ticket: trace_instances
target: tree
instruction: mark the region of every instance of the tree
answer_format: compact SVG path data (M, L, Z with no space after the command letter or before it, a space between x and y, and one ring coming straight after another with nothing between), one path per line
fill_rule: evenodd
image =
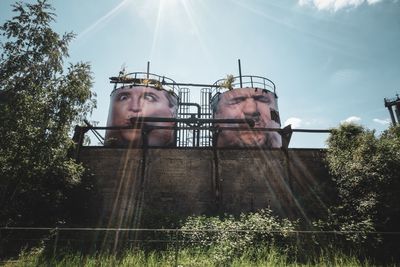
M339 230L360 231L362 232L351 236L355 241L369 240L363 232L372 231L398 231L400 223L400 126L392 126L381 135L377 137L374 132L353 124L345 124L334 130L328 140L328 147L327 160L337 188L339 200L336 207L332 207L332 221ZM378 241L382 240L380 236L375 236Z
M69 136L73 124L78 123L96 106L95 95L91 92L92 78L89 64L85 63L70 64L64 71L64 58L68 57L68 44L74 38L74 33L67 33L61 36L52 30L51 25L55 18L52 7L44 0L39 0L33 4L16 3L12 6L16 16L4 23L0 28L0 33L3 37L0 43L1 54L0 61L0 178L0 225L49 225L64 220L61 209L67 197L66 192L79 182L84 171L83 167L67 156L73 144Z

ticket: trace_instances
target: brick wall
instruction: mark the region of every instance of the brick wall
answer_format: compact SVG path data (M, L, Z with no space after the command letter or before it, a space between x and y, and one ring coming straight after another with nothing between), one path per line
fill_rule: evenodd
M324 163L325 151L316 149L290 149L286 152L282 150L250 150L236 149L224 150L175 148L171 149L149 149L145 151L138 149L132 149L93 147L86 147L81 150L79 159L94 172L101 199L99 206L102 215L99 221L100 226L121 227L148 227L153 223L157 224L160 220L171 221L190 215L212 215L225 213L238 214L269 207L281 216L292 218L300 216L307 218L323 211L327 196L321 193L320 186L331 181Z

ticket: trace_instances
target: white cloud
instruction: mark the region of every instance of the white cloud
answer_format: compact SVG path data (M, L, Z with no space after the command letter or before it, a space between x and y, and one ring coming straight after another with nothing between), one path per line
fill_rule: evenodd
M288 118L284 123L284 126L291 125L291 128L297 128L301 127L303 123L302 119L294 117L292 117Z
M368 5L372 5L380 2L384 0L298 0L298 4L301 6L313 6L317 8L319 10L326 10L335 12L341 9L350 8L354 8L359 6L364 3L367 3Z
M374 118L373 121L380 124L385 125L389 124L391 122L390 119L386 118L388 119L385 119L381 120L383 119Z
M324 128L328 127L327 121L325 119L321 118L308 118L289 117L283 124L284 127L290 125L291 125L291 128L307 128L305 129L312 128Z
M346 119L341 121L341 124L348 123L357 123L361 121L361 118L356 116L351 116Z

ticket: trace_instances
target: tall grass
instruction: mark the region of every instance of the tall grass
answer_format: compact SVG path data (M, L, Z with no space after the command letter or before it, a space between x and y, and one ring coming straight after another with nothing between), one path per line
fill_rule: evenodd
M84 255L78 252L62 252L55 256L47 256L43 249L36 249L22 252L16 260L12 261L6 261L4 266L22 266L26 267L35 266L60 266L58 267L79 266L95 267L102 266L189 266L295 266L371 266L367 260L360 261L357 257L350 255L346 255L339 251L331 251L327 250L323 251L317 255L311 255L304 257L308 260L299 262L293 259L284 252L275 247L263 247L246 249L244 253L232 258L229 262L222 263L210 256L213 249L212 247L207 250L203 250L196 248L186 248L178 251L174 250L143 252L143 250L127 250L119 255L108 253L102 253L91 255Z

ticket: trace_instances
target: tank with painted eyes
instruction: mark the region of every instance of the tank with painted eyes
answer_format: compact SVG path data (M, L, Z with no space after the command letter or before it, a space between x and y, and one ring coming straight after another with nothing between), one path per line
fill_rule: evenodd
M213 125L220 128L218 135L213 137L216 141L217 147L249 147L272 148L280 148L282 143L280 134L276 131L267 129L279 129L281 126L275 84L270 80L266 78L258 76L237 76L239 77L228 76L228 78L219 80L214 83L215 91L213 96L210 101L213 119L242 119L254 121L254 128L246 124L236 124L216 123Z
M146 121L140 121L141 118L152 118L169 119L177 117L179 87L175 83L172 79L154 74L141 72L136 72L109 78L114 85L110 98L109 113L107 123L107 127L119 127L119 129L107 129L105 137L105 146L121 146L138 147L142 146L144 139L142 128L145 126L156 127L146 134L147 141L147 145L157 147L165 147L174 146L176 141L176 134L174 130L167 128L175 126L175 122L167 121L152 122ZM167 127L163 129L157 129L157 127ZM131 127L131 129L122 129L125 128Z

